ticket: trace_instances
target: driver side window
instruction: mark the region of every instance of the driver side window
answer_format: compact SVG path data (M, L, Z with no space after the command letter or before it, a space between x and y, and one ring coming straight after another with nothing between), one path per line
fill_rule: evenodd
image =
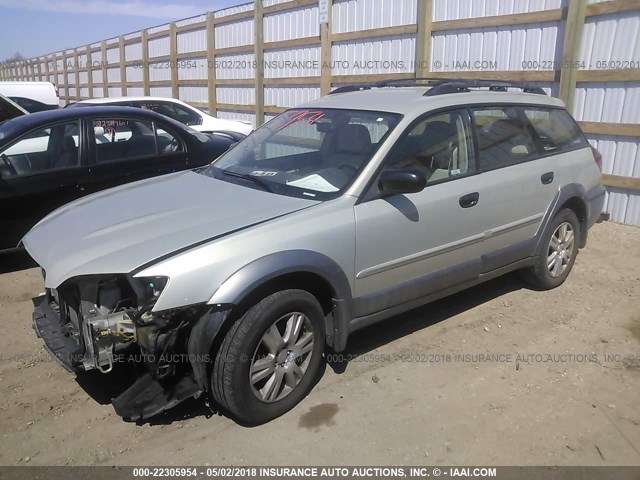
M410 128L394 147L386 161L384 170L397 169L416 169L422 172L427 179L427 183L432 183L467 174L475 169L472 157L472 137L467 111L462 109L428 116Z
M183 144L179 137L168 130L161 124L156 122L155 122L158 153L159 155L172 154L185 151Z

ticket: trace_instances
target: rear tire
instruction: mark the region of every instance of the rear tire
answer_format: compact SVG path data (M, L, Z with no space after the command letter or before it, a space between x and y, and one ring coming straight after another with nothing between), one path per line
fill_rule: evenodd
M322 354L325 342L324 314L320 305L314 296L305 291L292 289L278 292L268 296L249 309L228 331L215 357L211 379L211 390L217 403L242 423L253 425L267 422L287 412L303 399L313 387L323 360Z
M548 290L560 286L567 278L574 264L578 251L578 237L580 230L580 224L574 212L569 209L564 209L558 212L547 228L541 241L542 247L532 267L520 270L520 274L524 281L539 290Z

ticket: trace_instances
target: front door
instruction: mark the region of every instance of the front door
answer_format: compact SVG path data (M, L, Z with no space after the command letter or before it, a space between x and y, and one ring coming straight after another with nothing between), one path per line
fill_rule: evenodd
M0 249L14 248L31 227L53 210L83 195L82 186L86 180L87 174L79 120L73 120L46 126L30 132L0 151Z
M483 188L476 175L469 115L466 108L429 115L413 123L385 160L384 169L419 169L427 178L427 186L422 192L384 197L375 196L355 206L356 229L355 296L354 316L365 316L416 299L425 295L477 277L480 271L480 260L484 227L482 219L492 207L485 202Z

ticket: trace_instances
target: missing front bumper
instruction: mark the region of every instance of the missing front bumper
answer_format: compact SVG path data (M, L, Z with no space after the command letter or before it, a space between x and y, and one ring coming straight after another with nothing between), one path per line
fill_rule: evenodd
M32 299L34 306L34 310L32 324L37 336L43 340L45 348L68 372L79 372L83 370L82 365L82 348L70 337L65 334L60 323L60 315L52 308L46 295L42 295Z
M112 401L116 413L126 420L135 421L151 417L171 408L189 398L198 396L204 391L193 378L192 373L182 370L182 374L163 379L154 378L149 372L143 374L126 390ZM83 362L84 354L84 348L64 331L59 314L52 305L47 295L42 295L32 299L34 307L33 320L33 327L38 337L43 340L46 349L68 372L79 373L85 370Z
M128 389L112 401L116 413L125 420L134 421L151 417L171 408L185 400L203 393L191 377L185 376L173 382L161 382L152 378L150 374L146 373L141 377Z

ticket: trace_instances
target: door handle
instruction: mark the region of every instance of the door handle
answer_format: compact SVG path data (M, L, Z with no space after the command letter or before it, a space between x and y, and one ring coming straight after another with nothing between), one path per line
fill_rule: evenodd
M462 208L469 208L474 206L477 205L479 198L479 194L478 192L474 192L463 196L459 198L459 203Z
M541 180L542 184L549 184L553 182L554 178L554 172L547 172L541 176Z

